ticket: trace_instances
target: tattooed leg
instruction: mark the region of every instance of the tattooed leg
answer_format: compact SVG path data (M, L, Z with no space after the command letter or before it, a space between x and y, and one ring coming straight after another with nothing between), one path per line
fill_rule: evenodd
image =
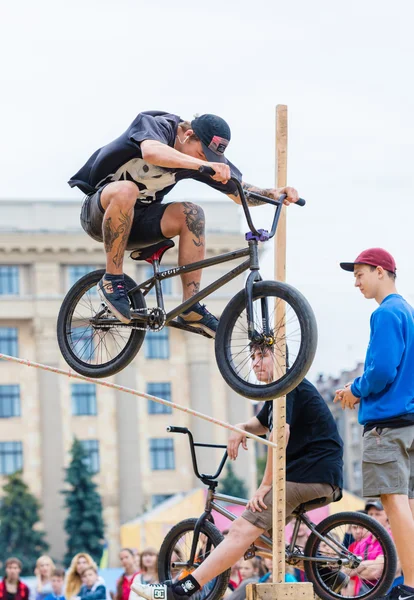
M134 207L137 195L137 187L131 182L116 182L105 187L101 195L101 204L105 211L103 223L103 237L106 254L106 272L112 274L122 274L123 270L123 260L126 247L132 224Z
M170 204L165 211L161 221L161 228L164 236L171 238L177 235L180 235L179 250L179 255L178 257L180 266L201 260L205 257L205 220L204 211L198 206L190 202ZM200 290L201 270L181 275L183 287L183 300L190 298Z

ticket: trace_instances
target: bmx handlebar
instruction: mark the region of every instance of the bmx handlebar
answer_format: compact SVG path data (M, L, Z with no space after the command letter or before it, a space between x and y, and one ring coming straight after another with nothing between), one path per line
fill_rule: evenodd
M271 230L269 234L265 237L270 240L275 234L281 210L283 203L287 196L283 194L276 200L264 196L255 192L245 191L237 178L231 177L230 181L234 183L238 191L247 222L252 233L263 241L262 236L262 230L257 230L252 221L248 204L248 199L253 199L268 204L276 206L276 209ZM216 172L212 167L206 166L200 166L199 172L206 175L214 176ZM299 198L298 202L293 203L298 206L304 206L306 203L305 199Z
M208 484L216 480L220 476L228 457L226 445L206 444L194 442L193 436L190 430L184 427L168 426L166 430L171 433L179 433L188 435L193 468L195 474L203 483ZM195 451L195 447L217 448L226 449L226 450L217 469L216 473L211 475L207 474L200 474L198 468L197 459Z

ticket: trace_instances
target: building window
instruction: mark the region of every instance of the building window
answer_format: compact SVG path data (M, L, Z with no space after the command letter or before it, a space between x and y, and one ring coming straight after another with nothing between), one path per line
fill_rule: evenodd
M153 395L170 402L171 400L171 384L168 382L155 382L151 383L147 383L147 394ZM148 401L148 414L172 414L172 407L168 406L149 400Z
M353 422L352 424L351 422L351 441L354 445L355 444L359 442L361 437L361 429L358 423L357 422Z
M173 439L163 438L152 438L150 441L150 452L151 470L171 470L175 469L175 461Z
M145 337L146 358L151 359L169 359L169 333L168 328L164 327L161 331L156 332L152 331L148 331Z
M85 465L93 475L100 471L99 440L81 440L80 442L87 456L85 457L84 462Z
M95 348L94 334L94 330L89 326L84 327L79 327L75 328L71 331L72 349L76 356L83 361L90 361L93 359Z
M23 450L21 442L0 442L0 475L8 475L23 469Z
M18 356L18 332L17 328L5 327L0 327L0 353L1 353L13 356Z
M154 508L158 505L167 500L173 496L173 494L156 494L152 495L152 508Z
M97 265L86 265L68 265L67 269L68 275L68 288L72 287L80 278L89 273L98 269Z
M96 386L93 384L77 384L71 384L72 410L72 414L76 416L87 415L97 415L96 390Z
M172 295L172 283L173 279L172 278L162 279L162 289L163 295ZM152 266L148 266L146 269L146 274L145 276L147 280L153 276L153 270ZM155 296L155 287L153 287L149 293L150 296ZM171 267L167 267L163 269L160 269L160 271L167 270Z
M19 267L17 266L0 265L0 295L19 295Z
M20 415L20 389L19 385L0 385L0 418L19 417Z

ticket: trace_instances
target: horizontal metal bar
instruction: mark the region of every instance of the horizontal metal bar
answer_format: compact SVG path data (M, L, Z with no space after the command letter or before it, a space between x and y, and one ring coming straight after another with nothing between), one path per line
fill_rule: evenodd
M189 264L161 271L156 274L155 278L162 280L186 273L205 268L233 260L235 260L249 255L249 248L244 248L216 256Z
M214 448L218 448L227 449L227 445L220 445L210 444L198 443L194 443L194 446L197 447L203 447Z

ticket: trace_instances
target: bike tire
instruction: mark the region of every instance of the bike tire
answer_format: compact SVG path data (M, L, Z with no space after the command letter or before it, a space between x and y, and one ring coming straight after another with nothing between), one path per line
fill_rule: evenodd
M242 396L256 400L271 400L277 397L285 395L292 390L303 380L312 364L316 352L318 335L316 320L312 308L306 299L296 288L284 283L272 281L262 281L254 284L253 291L253 300L264 298L278 298L285 301L294 311L300 325L301 333L301 343L296 359L292 365L281 378L268 384L260 385L248 382L237 374L230 350L232 335L238 319L245 309L246 305L246 294L245 290L240 291L227 305L223 312L219 322L215 340L215 350L217 364L222 376L228 385L236 392Z
M117 373L126 367L134 358L141 347L145 337L146 330L133 329L126 345L116 357L102 365L95 365L84 362L73 352L71 342L69 338L68 324L72 317L78 303L86 292L99 282L105 273L105 269L101 269L87 274L81 278L74 284L65 297L58 315L57 326L57 337L60 350L67 364L76 372L87 377L99 378L108 377ZM146 309L146 303L143 294L138 290L129 297L133 309ZM129 290L137 285L129 276L125 275L125 284Z
M330 516L319 523L316 528L319 534L326 536L333 528L341 526L357 525L367 529L376 536L384 551L384 567L378 585L370 591L357 596L351 596L354 598L359 598L365 600L373 600L385 595L389 590L395 578L397 563L397 556L394 544L390 536L384 527L379 523L367 515L362 513L348 512L342 512ZM315 595L322 600L336 600L344 598L340 593L336 593L329 589L323 582L318 569L318 563L308 561L304 561L305 574L308 580L313 584ZM315 557L317 553L318 544L321 540L312 532L307 541L304 552L305 556L310 557Z
M179 538L185 534L194 531L197 522L197 518L191 518L183 521L174 526L167 534L160 548L158 560L158 574L160 582L174 579L170 567L171 559L176 547ZM209 589L211 582L207 584L198 592L191 597L195 600L220 600L224 595L227 589L230 576L230 568L216 577L213 586ZM214 524L209 521L205 521L201 528L201 532L213 543L215 547L223 541L224 537Z

